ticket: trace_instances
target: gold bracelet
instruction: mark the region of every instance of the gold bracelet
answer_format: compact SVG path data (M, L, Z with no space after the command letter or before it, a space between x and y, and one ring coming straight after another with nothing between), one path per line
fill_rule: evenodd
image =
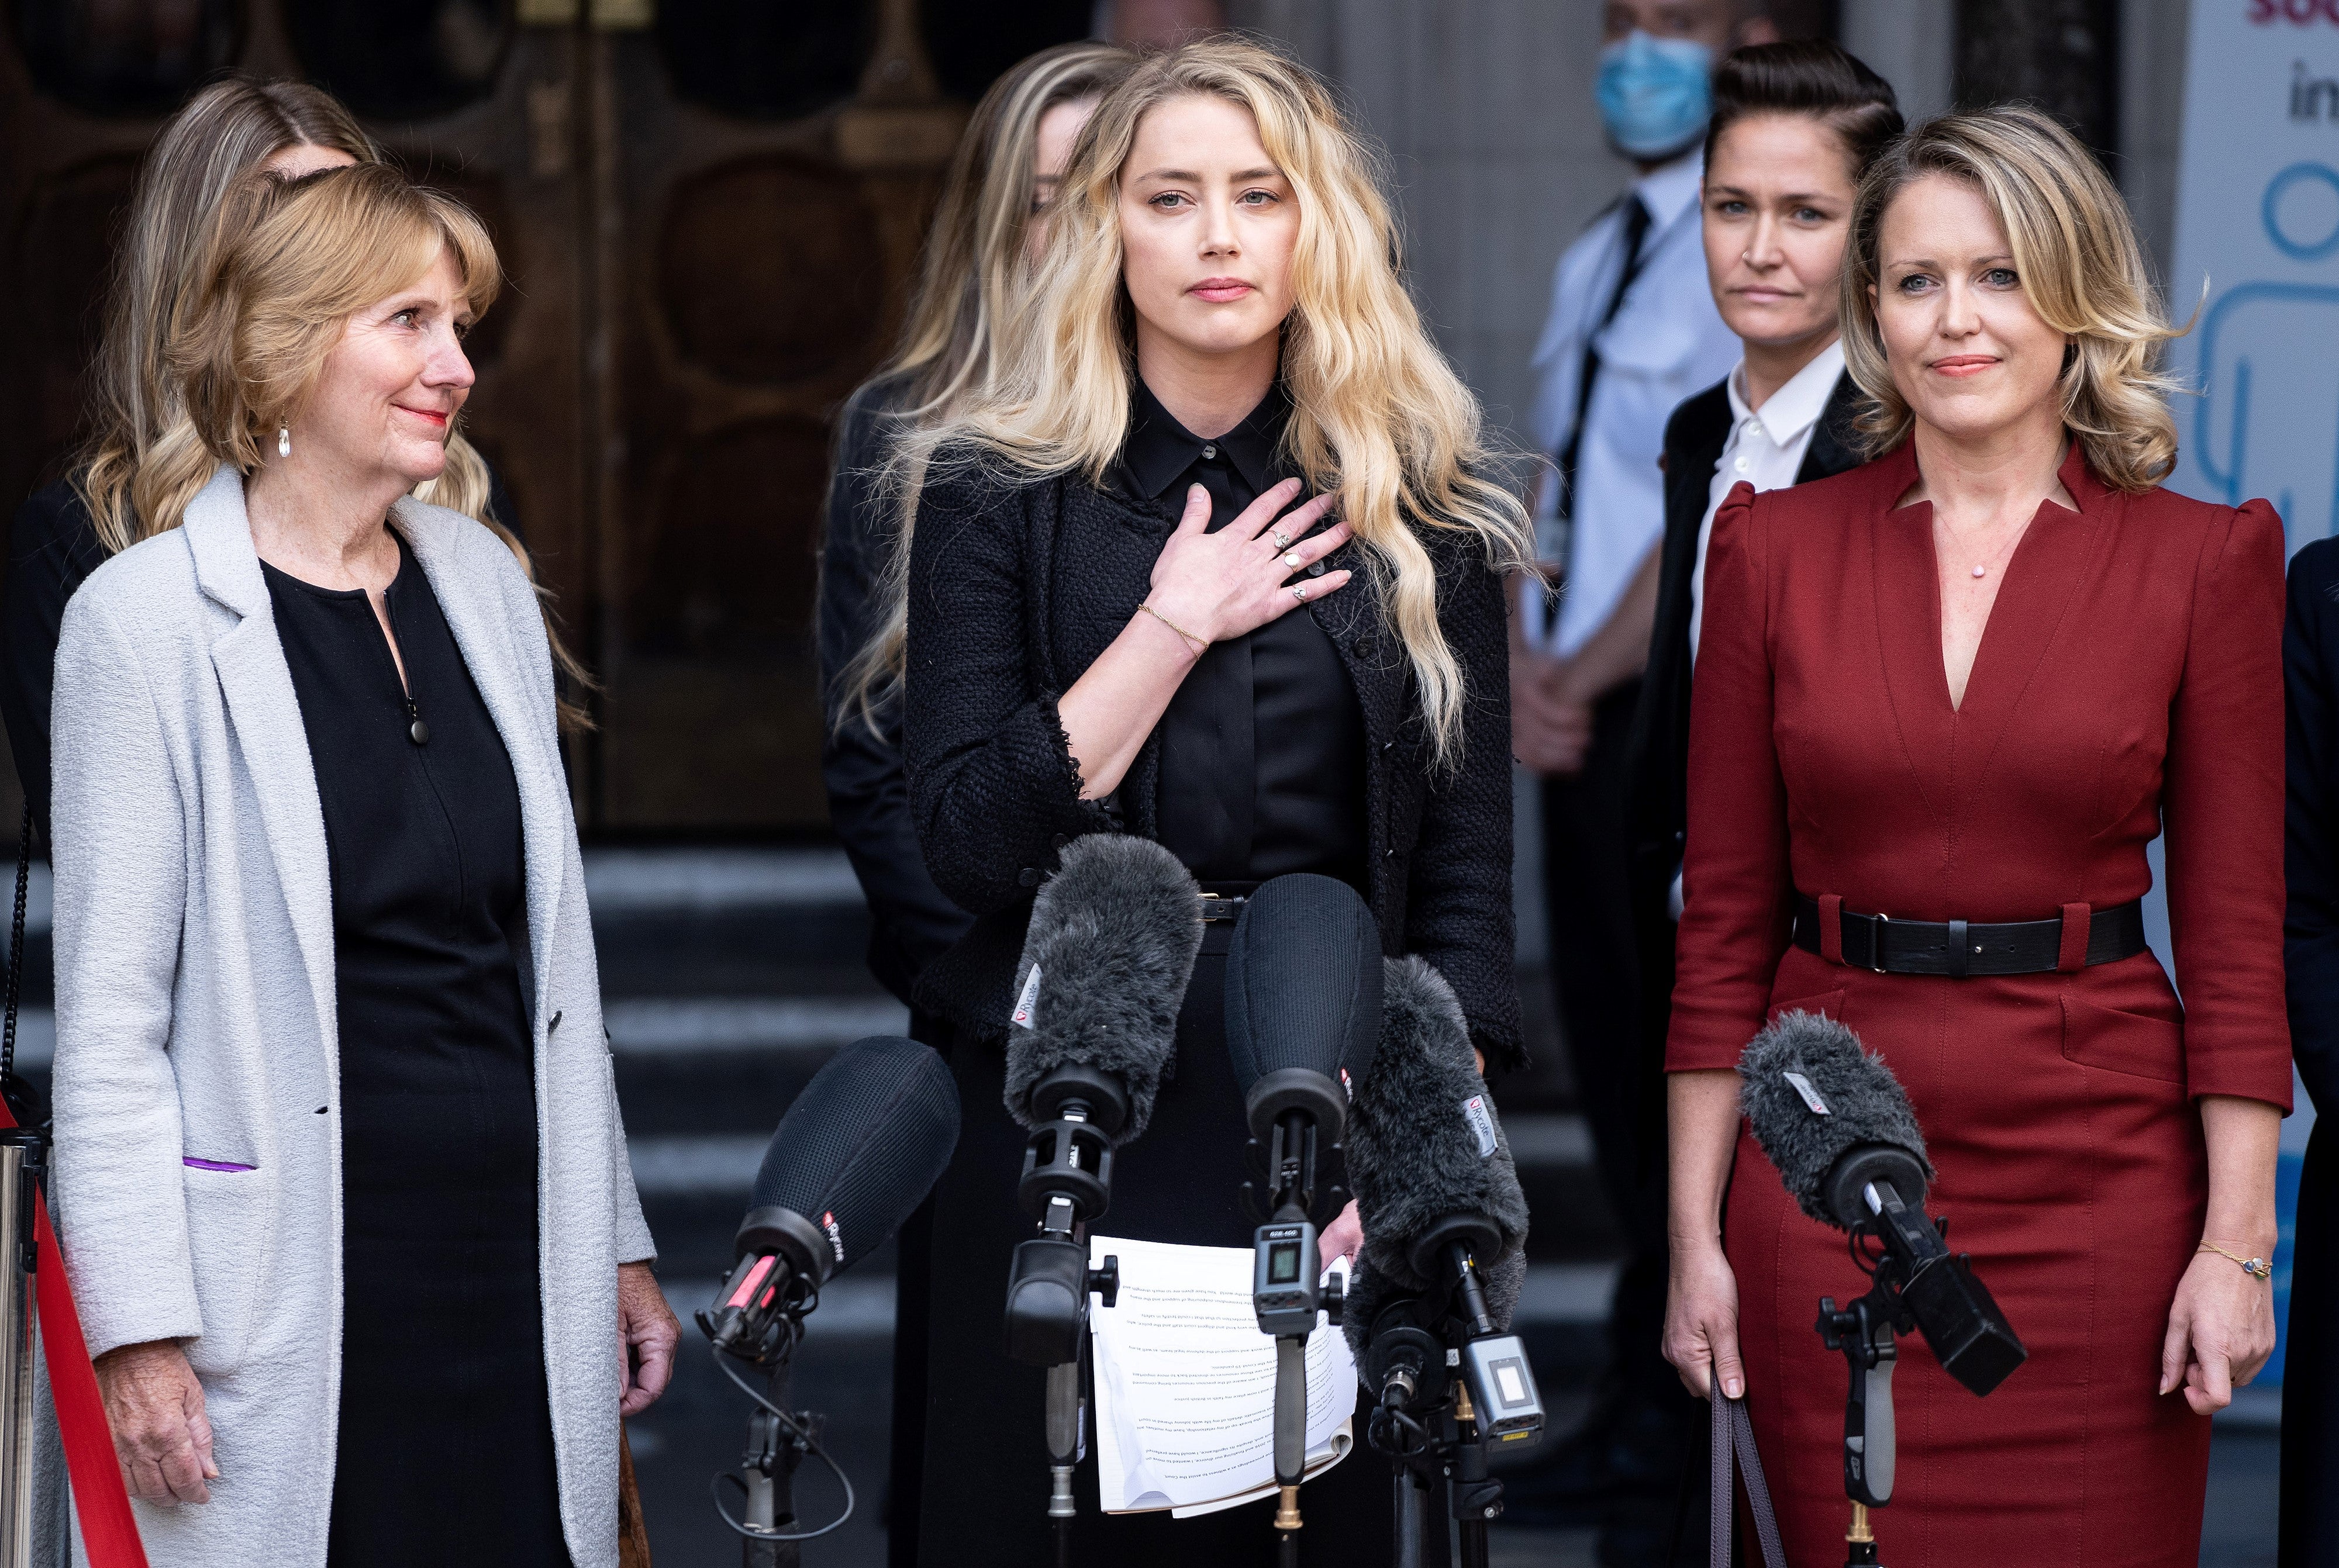
M1141 602L1139 607L1171 630L1194 647L1194 656L1198 658L1210 646L1209 640L1198 637L1183 629L1161 615L1148 603Z
M2270 1280L2272 1273L2271 1261L2265 1258L2255 1257L2245 1258L2203 1239L2197 1250L2214 1253L2236 1264L2248 1275L2262 1281Z

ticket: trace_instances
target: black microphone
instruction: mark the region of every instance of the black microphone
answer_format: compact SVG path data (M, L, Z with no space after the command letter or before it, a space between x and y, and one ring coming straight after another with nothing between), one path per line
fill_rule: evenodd
M1361 1276L1377 1277L1374 1310L1348 1309L1349 1333L1365 1335L1360 1366L1370 1366L1378 1300L1411 1297L1424 1329L1457 1352L1480 1437L1493 1442L1533 1442L1544 1427L1544 1410L1520 1341L1505 1331L1523 1268L1528 1212L1506 1138L1475 1060L1465 1018L1448 983L1426 962L1412 956L1386 963L1384 1024L1377 1050L1350 1109L1345 1152L1365 1238ZM1502 1318L1489 1283L1502 1277Z
M1987 1395L2028 1357L2024 1346L1963 1254L1952 1255L1923 1207L1933 1172L1914 1113L1900 1085L1886 1065L1867 1052L1852 1030L1826 1016L1793 1011L1756 1034L1741 1058L1742 1106L1754 1136L1805 1214L1836 1228L1878 1238L1886 1252L1879 1280L1890 1287L1893 1305L1912 1319L1945 1370L1977 1395Z
M1061 853L1059 872L1037 892L1019 964L1006 1049L1004 1100L1010 1113L1031 1132L1017 1196L1040 1223L1040 1235L1017 1246L1011 1276L1006 1322L1008 1355L1019 1362L1054 1368L1079 1359L1088 1295L1094 1290L1111 1305L1119 1284L1113 1259L1101 1271L1089 1268L1085 1228L1109 1208L1114 1149L1140 1136L1148 1124L1161 1079L1174 1058L1177 1020L1200 944L1200 892L1192 875L1169 849L1137 836L1099 833L1078 838Z
M1255 1310L1263 1333L1306 1339L1324 1307L1339 1322L1338 1296L1319 1298L1313 1214L1318 1152L1342 1140L1355 1083L1368 1070L1382 1025L1384 975L1377 921L1352 886L1329 877L1296 873L1268 881L1248 898L1236 923L1228 957L1225 1003L1229 1053L1251 1132L1266 1154L1268 1192L1261 1215L1268 1221L1255 1233Z
M735 1267L712 1305L696 1316L716 1347L760 1361L793 1343L794 1327L816 1301L818 1287L893 1237L937 1180L952 1157L959 1130L959 1101L952 1074L933 1050L907 1039L874 1036L846 1046L823 1066L788 1108L763 1159L748 1209L735 1240Z

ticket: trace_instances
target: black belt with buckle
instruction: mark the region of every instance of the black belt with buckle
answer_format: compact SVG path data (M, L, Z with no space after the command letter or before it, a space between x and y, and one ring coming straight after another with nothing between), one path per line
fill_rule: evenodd
M1963 977L2049 972L2060 968L2065 922L2062 918L2012 922L1920 922L1845 912L1841 912L1841 962L1847 966L1890 973ZM2147 950L2140 900L2090 912L2084 962L2089 966L2127 959ZM1809 952L1823 953L1818 900L1798 892L1793 933L1794 943Z
M1249 895L1261 884L1256 882L1214 883L1200 883L1202 919L1206 924L1232 923L1239 919Z

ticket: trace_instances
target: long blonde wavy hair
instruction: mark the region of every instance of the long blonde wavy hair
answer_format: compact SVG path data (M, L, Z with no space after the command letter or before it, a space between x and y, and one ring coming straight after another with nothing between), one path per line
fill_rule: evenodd
M2043 321L2074 340L2058 384L2064 423L2079 440L2090 467L2107 484L2132 493L2149 489L2167 476L2176 463L2177 434L2167 399L2178 384L2158 368L2161 346L2186 330L2169 325L2123 199L2091 153L2052 117L2028 106L2004 105L1939 117L1916 127L1887 148L1870 167L1855 202L1841 277L1841 321L1848 370L1868 399L1855 423L1869 457L1890 451L1910 435L1915 417L1892 379L1871 292L1880 285L1879 245L1883 217L1893 200L1916 181L1936 174L1963 182L1981 194L2005 232L2026 298Z
M1108 44L1080 42L1042 50L1020 62L995 82L975 106L946 175L899 347L877 376L910 374L909 398L895 414L905 420L946 416L967 390L987 384L1002 357L999 338L1031 273L1025 244L1037 212L1034 167L1040 123L1056 105L1100 97L1137 63L1132 51Z
M1027 242L1038 211L1034 166L1040 123L1056 105L1098 97L1136 65L1138 55L1118 45L1077 42L1039 52L1010 68L977 103L948 171L898 349L872 378L873 384L904 376L908 383L896 406L882 416L888 458L880 463L877 494L897 498L901 479L893 458L902 431L913 425L946 422L962 414L968 400L991 390L1007 356L1002 341L1033 273ZM834 725L858 723L882 734L881 708L900 680L906 619L903 577L912 517L896 504L882 524L899 526L888 559L896 569L880 573L874 636L845 666Z
M1070 473L1101 486L1127 436L1135 360L1133 314L1123 283L1118 189L1141 120L1152 108L1187 94L1219 96L1251 112L1264 147L1293 187L1300 218L1291 262L1294 305L1283 326L1281 376L1293 407L1285 435L1286 454L1315 491L1339 491L1342 509L1408 657L1436 766L1459 763L1466 681L1438 624L1436 570L1421 533L1470 535L1493 571L1525 569L1533 560L1527 518L1499 455L1484 442L1479 406L1431 340L1402 278L1399 236L1380 163L1323 84L1304 67L1258 44L1219 37L1148 57L1103 100L1083 133L1056 199L1045 257L1017 310L999 373L952 418L927 422L902 437L893 467L898 503L906 518L935 464L995 461L1028 478ZM861 660L864 680L899 676L909 530L903 523L889 584L897 610Z

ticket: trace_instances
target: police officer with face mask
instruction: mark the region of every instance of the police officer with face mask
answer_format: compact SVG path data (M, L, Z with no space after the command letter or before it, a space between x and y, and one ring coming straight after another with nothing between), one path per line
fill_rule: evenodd
M1561 584L1556 596L1529 583L1513 654L1515 754L1544 778L1544 836L1554 979L1561 1021L1603 1179L1626 1236L1628 1257L1610 1312L1609 1360L1594 1412L1578 1435L1509 1484L1507 1517L1517 1523L1600 1527L1600 1562L1614 1568L1663 1561L1677 1483L1698 1427L1678 1380L1659 1352L1667 1266L1662 1109L1641 1106L1625 791L1625 745L1653 623L1664 507L1659 460L1666 421L1676 405L1728 374L1742 350L1712 305L1700 234L1702 155L1714 62L1731 48L1778 37L1757 5L1729 0L1609 0L1595 94L1610 143L1637 168L1633 183L1562 256L1535 363L1539 384L1531 429L1554 466L1537 502L1539 551Z

